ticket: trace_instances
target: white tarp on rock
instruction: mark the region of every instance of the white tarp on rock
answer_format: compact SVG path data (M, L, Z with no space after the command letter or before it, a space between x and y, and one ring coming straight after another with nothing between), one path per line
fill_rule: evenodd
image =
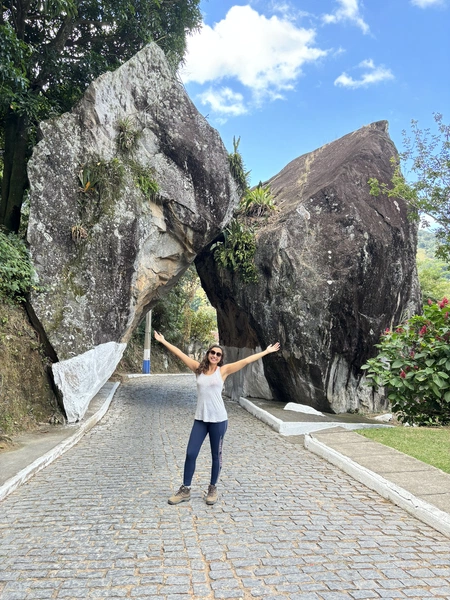
M127 344L121 343L109 342L100 345L76 357L55 363L52 367L54 380L62 397L68 423L78 422L84 416L91 400L107 381L122 357Z

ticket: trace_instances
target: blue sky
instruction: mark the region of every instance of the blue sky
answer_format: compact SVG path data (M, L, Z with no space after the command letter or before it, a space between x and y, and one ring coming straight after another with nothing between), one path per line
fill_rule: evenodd
M227 148L231 151L233 136L241 137L240 149L254 185L273 176L292 160L365 125L378 120L388 120L390 135L398 149L402 150L402 130L409 130L411 119L417 119L420 127L434 129L433 112L441 112L447 124L450 120L450 0L250 0L241 2L224 0L203 0L201 4L204 20L203 28L189 39L186 65L180 74L191 98L199 110L219 132Z

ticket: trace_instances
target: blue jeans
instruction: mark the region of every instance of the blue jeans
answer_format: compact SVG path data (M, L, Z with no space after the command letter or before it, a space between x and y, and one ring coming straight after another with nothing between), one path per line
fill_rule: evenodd
M191 484L196 465L196 461L202 445L207 435L209 435L212 459L211 480L211 485L216 485L222 466L222 452L223 440L228 424L228 420L221 422L206 422L199 420L195 420L192 429L187 447L183 483L186 486L190 486Z

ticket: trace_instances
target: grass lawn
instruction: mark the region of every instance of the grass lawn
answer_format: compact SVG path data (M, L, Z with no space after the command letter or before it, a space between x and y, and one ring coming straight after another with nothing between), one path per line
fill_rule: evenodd
M376 428L357 430L359 434L400 451L406 454L438 468L447 473L450 473L450 427L431 428L421 427L399 427L389 428Z

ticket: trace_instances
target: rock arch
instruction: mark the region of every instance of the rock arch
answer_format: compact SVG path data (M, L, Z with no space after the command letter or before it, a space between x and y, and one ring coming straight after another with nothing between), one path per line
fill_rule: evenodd
M53 373L69 422L81 419L94 395L114 371L134 327L162 294L175 284L194 259L204 287L217 310L221 340L234 358L279 338L284 350L264 364L264 371L238 376L230 393L238 396L243 388L254 395L306 403L320 409L339 411L360 406L375 408L384 400L373 396L363 384L359 367L371 353L382 329L399 321L402 311L419 307L419 293L415 263L415 227L408 221L403 203L370 196L366 181L371 176L389 183L392 172L390 157L396 153L384 122L373 124L295 160L270 181L279 208L258 232L257 266L260 273L259 283L244 287L237 278L217 270L208 247L228 223L239 200L228 166L228 155L220 137L195 108L156 45L151 44L113 73L106 73L90 85L81 101L71 112L41 125L41 137L29 164L30 200L29 243L41 290L31 295L30 312L54 353Z

